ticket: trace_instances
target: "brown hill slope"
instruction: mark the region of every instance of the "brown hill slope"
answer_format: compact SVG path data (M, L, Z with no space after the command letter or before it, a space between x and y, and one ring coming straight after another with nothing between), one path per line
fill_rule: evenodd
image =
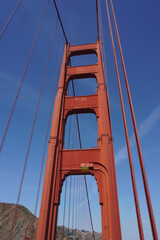
M25 232L28 225L32 224L32 223L34 219L34 215L26 208L24 206L18 205L18 215L14 229L13 234L13 239L16 240L24 240ZM15 211L15 204L4 203L0 203L0 240L7 240L8 238L11 227L12 221ZM66 240L70 239L89 240L93 240L92 233L91 233L87 231L81 230L83 231L68 229L64 226L64 235L66 236L63 236L63 227L58 225L57 229L56 240ZM32 240L36 240L36 234L38 222L38 218L36 218L35 221L35 229L34 233L33 238ZM102 233L95 233L95 238L96 240L100 240L102 239L101 234Z
M15 211L15 204L4 203L0 203L0 240L7 240L8 238L11 227L12 221ZM24 240L25 233L26 227L32 223L34 218L34 216L28 209L23 206L20 205L19 204L17 214L18 212L18 217L14 228L13 235L13 239L16 240ZM36 217L35 224L35 228L37 228L38 220ZM34 233L34 238L35 240L36 233Z

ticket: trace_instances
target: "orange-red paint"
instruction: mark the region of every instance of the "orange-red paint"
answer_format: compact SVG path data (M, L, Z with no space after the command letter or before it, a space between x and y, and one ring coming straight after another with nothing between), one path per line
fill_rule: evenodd
M108 96L106 90L101 52L101 42L97 41L96 43L92 44L73 46L66 45L63 60L57 95L55 102L48 152L43 191L37 234L37 240L46 240L55 239L55 235L57 219L57 212L60 201L60 196L63 182L67 176L76 174L90 174L94 176L97 182L99 193L99 200L101 207L102 229L102 240L121 240L121 233L119 212L117 191L115 167L113 151L113 147ZM63 149L64 132L66 119L70 114L77 113L88 113L92 112L96 115L98 124L98 147L96 148L75 150L69 150ZM83 78L87 77L95 77L97 80L98 90L96 94L90 96L72 97L67 97L67 86L70 79ZM68 65L70 57L75 55L92 54L94 53L97 55L98 63L90 66L70 67ZM83 171L83 167L87 166L88 170Z

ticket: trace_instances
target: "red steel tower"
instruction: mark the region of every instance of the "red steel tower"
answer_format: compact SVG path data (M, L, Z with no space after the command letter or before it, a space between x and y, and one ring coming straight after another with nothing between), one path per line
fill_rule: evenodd
M37 240L44 240L55 239L58 207L60 203L60 196L63 182L68 175L75 175L90 174L94 176L97 182L99 194L99 202L101 206L102 230L102 240L121 239L121 233L118 201L116 180L115 165L113 149L113 144L108 94L106 90L104 67L102 59L101 41L97 41L96 43L83 45L73 46L66 44L64 54L57 94L55 104L51 129L46 167L41 205L37 236ZM72 114L79 114L92 113L96 115L98 127L98 147L87 149L80 149L72 150L63 148L64 138L65 124L68 116ZM92 95L85 96L71 97L67 95L67 88L69 81L75 79L92 78L95 77L97 81L97 93ZM71 56L82 55L86 55L87 54L96 54L97 58L97 64L84 66L73 67L69 66ZM82 171L83 167L87 167L88 171Z

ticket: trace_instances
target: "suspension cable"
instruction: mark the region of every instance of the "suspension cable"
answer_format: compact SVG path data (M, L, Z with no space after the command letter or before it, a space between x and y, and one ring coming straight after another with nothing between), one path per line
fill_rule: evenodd
M140 239L143 240L144 240L144 237L142 223L139 204L138 197L138 195L136 185L136 183L134 171L132 159L131 150L129 138L128 132L126 119L124 106L122 93L120 79L118 67L116 54L114 42L113 36L111 23L109 11L108 2L106 1L107 12L109 25L111 39L113 52L115 65L117 80L119 92L121 106L123 121L125 133L127 147L129 162L131 175L133 191L134 195L135 204L137 216L138 225L139 229Z
M81 137L80 132L79 123L78 116L76 113L76 118L78 133L79 142L80 146L80 149L82 149ZM75 98L75 90L73 80L72 79L72 84L73 94Z
M14 101L9 117L4 133L4 134L1 141L0 148L0 152L1 152L6 136L8 130L12 117L15 107L20 91L23 83L23 81L25 77L30 61L36 44L37 40L38 37L44 20L47 10L50 0L48 0L47 5L46 3L46 7L45 9L39 26L36 36L34 40L34 42L32 46L32 48L27 61L23 75L21 79L19 87L15 98Z
M139 137L136 120L135 117L133 105L130 91L129 86L129 84L126 69L123 54L121 45L120 40L118 28L117 24L116 19L115 13L113 5L112 0L110 0L110 1L112 12L116 34L118 44L120 55L123 72L127 91L128 98L130 109L132 120L134 131L136 142L138 153L140 164L142 175L142 176L144 187L146 198L147 204L150 220L153 238L153 239L158 240L158 237L156 225L153 212L151 200L149 190L146 173L145 170L144 161L143 159L141 147Z
M49 128L50 124L51 116L53 105L55 94L55 87L57 80L58 70L59 68L60 58L62 50L63 41L63 37L62 36L61 41L60 51L59 53L58 62L56 72L55 79L52 92L52 97L50 107L49 115L48 120L46 133L45 140L44 148L43 153L41 166L39 180L37 193L36 200L35 208L34 212L34 216L35 216L32 224L33 226L33 230L34 228L34 227L36 216L38 203L39 197L40 188L41 184L42 174L44 163L46 149L48 136Z
M87 184L86 177L84 174L84 179L85 185L87 196L87 200L89 211L91 224L93 236L93 239L95 240L95 238L93 224L91 211L89 198ZM78 115L76 114L77 127L78 131L78 135L79 139L80 149L82 149L82 144L81 140L80 131L79 124ZM75 92L73 80L72 79L72 84L73 94L75 98ZM71 63L70 64L71 66Z
M74 131L75 119L75 115L73 118L73 134L72 145L72 149L74 149Z
M99 17L100 33L100 38L102 42L102 52L104 64L105 78L106 86L108 94L109 96L109 87L107 75L107 70L106 61L105 50L104 41L103 28L102 21L101 6L100 1L98 2L99 4Z
M74 197L75 189L75 176L73 176L73 181L74 179L73 184L73 192L72 190L73 194L73 201L72 214L72 237L74 233L73 229L74 227L74 205L75 199L74 201L75 195Z
M66 202L67 188L67 179L66 177L65 184L65 193L64 202L64 206L63 219L63 237L64 235L64 230L65 218L66 206Z
M48 56L43 77L42 84L41 82L41 87L38 100L35 113L32 127L30 136L28 145L27 150L24 166L21 179L20 184L17 200L16 204L16 208L18 206L21 194L24 178L25 173L28 160L29 152L30 152L30 148L31 144L34 131L35 123L36 123L37 115L40 103L42 93L44 84L46 77L47 70L49 61L52 48L55 35L57 25L57 21L56 21L53 34L51 43ZM13 225L11 231L11 240L12 238L12 233L16 218L15 220L16 215L13 219Z
M81 220L82 216L82 189L81 185L82 187L81 178L82 180L81 176L82 177L80 174L80 182L79 183L80 187L79 185L80 190L79 203L79 230L83 229L82 228L82 224Z
M58 17L62 30L66 41L66 44L68 44L68 42L65 31L63 25L59 12L57 5L55 0L53 0L53 2L55 6L55 7Z
M70 218L71 201L71 192L72 180L72 176L70 176L70 180L69 193L69 200L68 205L69 203L68 210L68 236L70 232L69 233ZM71 116L69 119L69 130L68 145L68 150L70 146L70 139L71 125Z
M78 202L77 199L78 201L78 176L76 176L76 203L75 216L75 229L77 229L77 208L78 204L77 206Z
M70 221L70 217L71 203L71 192L72 180L72 176L70 176L70 183L69 196L69 201L68 214L68 234L69 236L69 231Z
M110 110L109 95L109 85L107 75L106 59L105 51L104 38L103 31L102 18L101 9L101 5L99 1L99 7L100 23L100 30L101 36L102 46L101 50L102 49L101 53L102 55L102 59L104 63L103 65L104 69L104 74L106 86L107 93L106 91L106 96L108 103L108 108L109 112L108 110L110 125L110 134L112 135L111 125L112 125L111 121ZM115 169L115 163L113 160L113 166ZM115 223L115 225L119 226L117 224L117 220ZM115 208L114 210L114 215L115 213ZM118 213L118 218L120 217ZM117 203L118 205L118 202Z
M3 28L0 33L0 39L1 39L7 28L12 19L16 12L22 1L23 0L19 0L19 1L11 14Z
M62 49L63 39L62 37L61 41L61 45L58 59L57 69L56 72L55 79L52 92L52 97L51 101L49 114L47 128L45 139L44 149L43 154L41 167L39 181L37 195L36 203L34 213L35 216L37 212L37 210L38 201L39 195L40 187L42 175L42 172L44 163L46 148L48 135L50 122L51 116L53 105L55 93L55 84L56 86L58 72L60 59Z
M81 222L81 177L80 175L79 182L79 217L78 228L80 232L80 230ZM79 231L79 235L80 233Z
M87 198L87 201L88 205L90 218L92 231L93 235L93 239L95 240L94 229L93 228L93 224L91 212L90 204L88 191L86 177L84 174L85 186Z
M70 146L70 138L71 126L71 116L69 119L69 131L68 144L68 150Z
M76 127L77 132L76 130L76 134L75 145L75 149L78 149L79 145L78 136L78 131ZM77 125L77 124L76 123L76 125Z
M97 22L97 38L99 41L99 2L98 4L99 0L96 0L96 8Z
M79 189L78 192L79 192L78 197L79 195L78 200L78 240L80 237L79 238L80 230L80 176L77 178L79 179L78 184L79 182L78 189Z
M68 236L70 232L70 230L69 232L70 218L71 203L71 192L72 180L72 176L70 176L70 184L69 189L70 187L69 192L69 200L68 205L69 203L68 210ZM70 139L71 125L71 120L72 120L70 116L69 121L69 129L68 144L68 150L70 146Z

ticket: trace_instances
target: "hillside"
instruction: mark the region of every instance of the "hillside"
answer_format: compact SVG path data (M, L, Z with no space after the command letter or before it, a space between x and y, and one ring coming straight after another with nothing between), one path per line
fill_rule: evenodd
M12 221L15 211L15 204L4 203L0 203L0 240L7 240L9 235L9 232L11 228ZM22 240L24 239L26 227L32 223L34 218L34 216L28 209L23 206L19 205L18 208L18 217L14 228L13 235L13 239L16 240ZM35 227L37 228L38 220L36 217L35 223ZM36 231L34 234L34 240L36 237Z
M61 239L65 240L72 239L78 240L76 239L81 240L93 240L93 234L91 232L83 230L79 231L80 230L74 229L72 232L72 229L67 229L69 228L64 227L64 236L65 234L66 238L63 237L63 238L59 236L63 236L63 227L62 226L58 226L57 229L58 236L56 236L56 240L63 240ZM102 238L102 234L100 233L96 233L95 231L94 235L95 233L95 240L101 240Z
M25 232L28 225L32 224L33 220L34 220L34 216L28 209L23 206L19 205L18 208L18 215L16 223L14 228L13 235L13 239L16 240L24 240ZM13 216L15 212L15 204L4 203L0 203L0 240L7 240L8 238L11 227ZM58 225L57 229L56 240L63 240L73 239L86 240L93 240L92 233L87 231L81 230L83 231L69 229L65 227L64 228L64 235L66 236L63 236L63 227ZM38 223L38 219L36 217L35 222L35 230L33 236L33 240L36 240L36 232ZM95 240L102 240L101 233L95 233Z

